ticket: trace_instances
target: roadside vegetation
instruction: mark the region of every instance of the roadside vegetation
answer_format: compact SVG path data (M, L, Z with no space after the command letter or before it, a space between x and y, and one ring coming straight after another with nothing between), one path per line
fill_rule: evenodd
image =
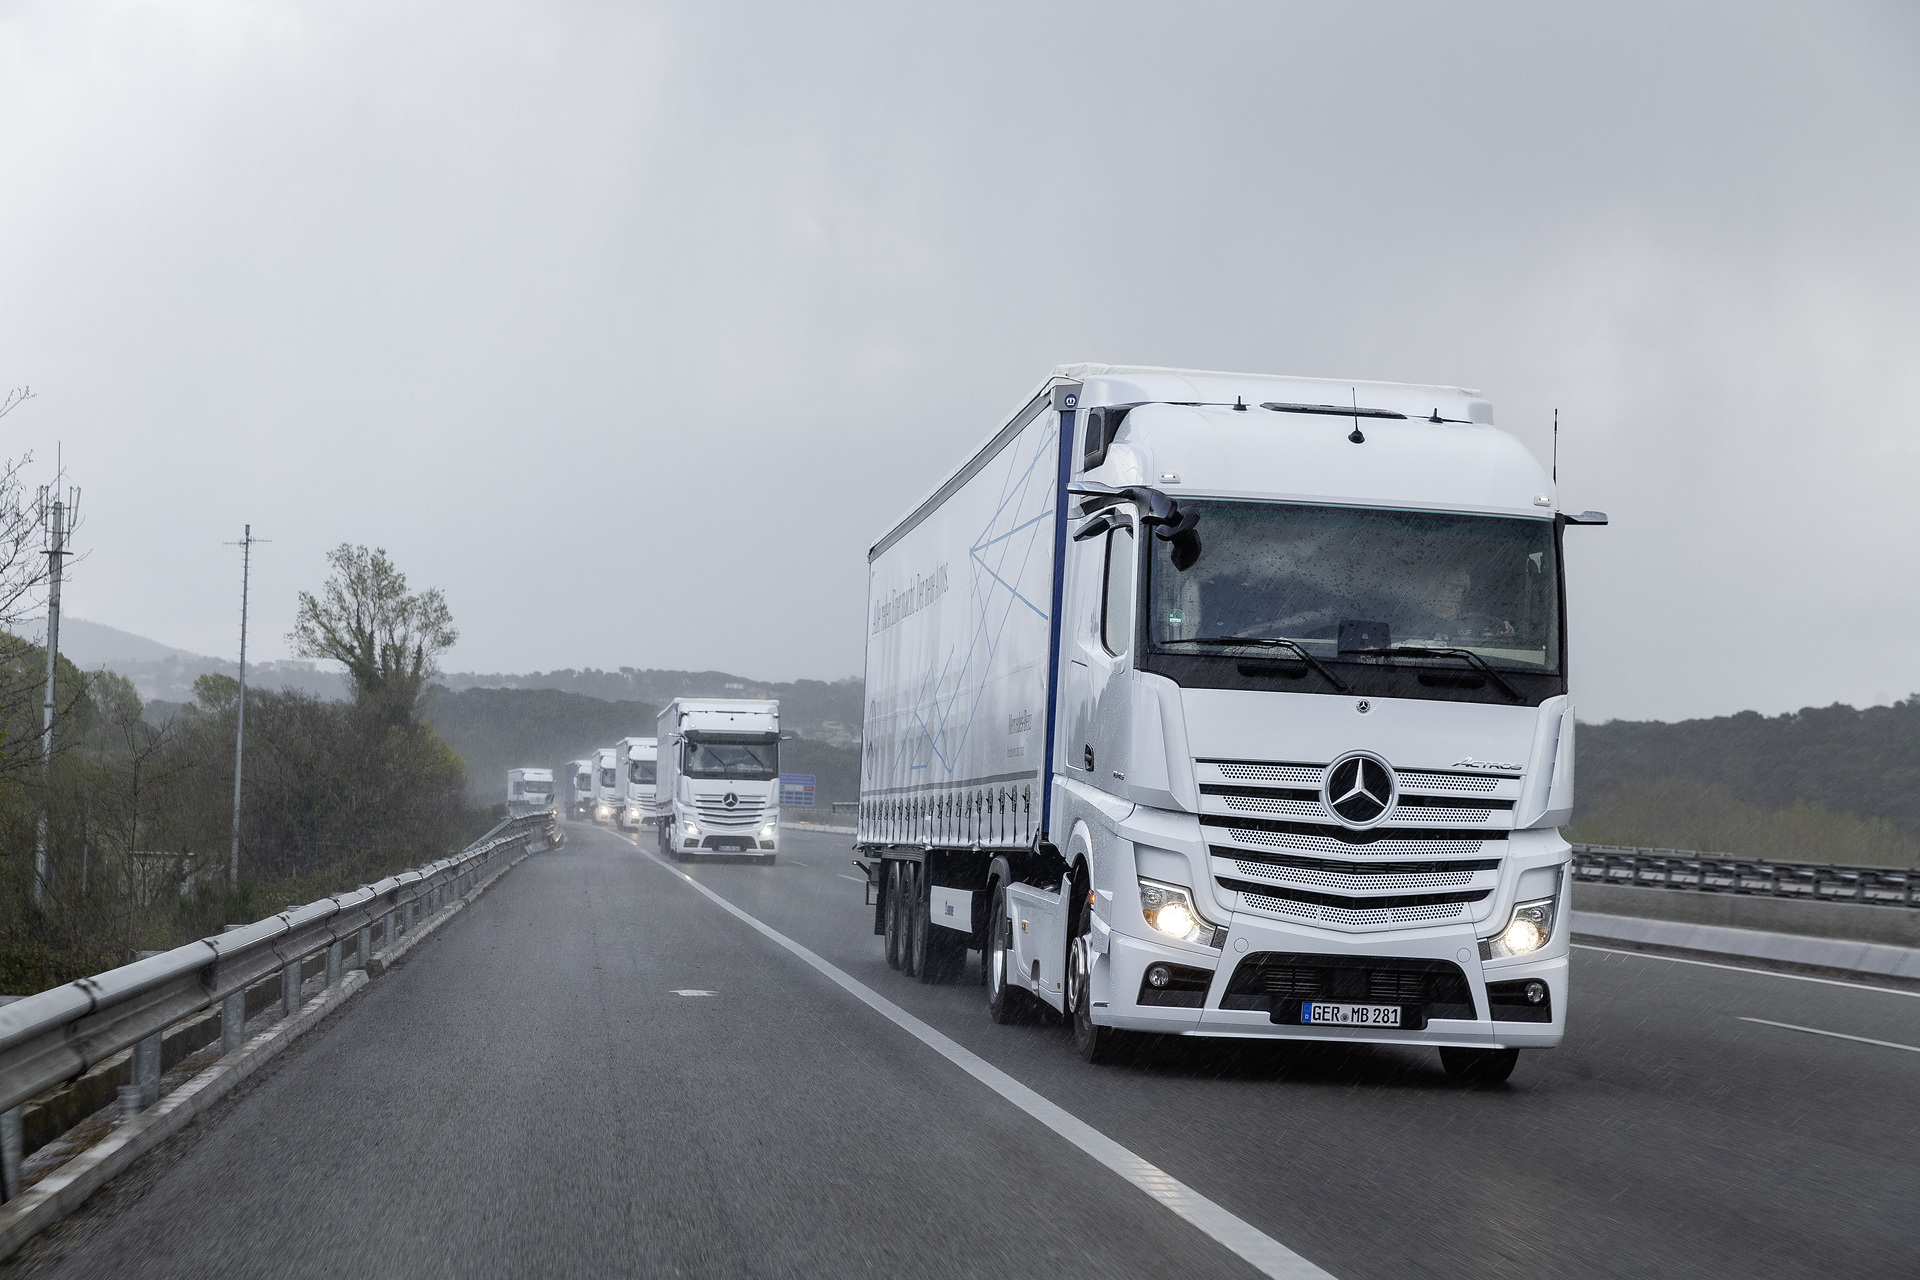
M343 545L328 556L333 570L319 594L302 593L292 640L302 655L332 659L348 667L355 696L330 702L295 692L247 691L238 875L232 869L233 772L239 685L215 673L195 681L193 702L150 718L129 680L109 672L83 673L61 660L52 766L44 768L38 737L46 651L8 632L0 641L0 993L25 994L129 961L138 950L167 948L392 873L461 847L488 827L494 815L466 798L464 762L420 716L424 685L456 632L438 591L413 592L383 551ZM41 816L45 815L45 876L35 873Z
M1750 858L1907 868L1920 866L1920 695L1887 706L1858 709L1838 704L1770 718L1753 713L1676 723L1626 722L1579 726L1577 775L1579 803L1568 837L1578 842L1718 852Z

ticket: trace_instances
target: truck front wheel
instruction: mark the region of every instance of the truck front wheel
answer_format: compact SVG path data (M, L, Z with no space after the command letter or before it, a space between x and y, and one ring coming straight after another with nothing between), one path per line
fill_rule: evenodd
M992 901L987 943L983 953L983 964L990 1016L994 1023L1004 1025L1025 1021L1029 1010L1028 994L1012 986L1009 981L1011 962L1011 921L1007 908L1004 883L996 881Z
M1439 1051L1443 1067L1450 1079L1463 1084L1493 1084L1507 1080L1515 1067L1519 1051L1517 1048L1497 1049L1454 1048L1442 1047Z
M1097 1064L1112 1062L1118 1057L1128 1036L1124 1031L1094 1023L1091 1016L1090 976L1093 954L1091 947L1091 911L1082 914L1083 930L1068 950L1069 1018L1075 1050L1084 1061Z

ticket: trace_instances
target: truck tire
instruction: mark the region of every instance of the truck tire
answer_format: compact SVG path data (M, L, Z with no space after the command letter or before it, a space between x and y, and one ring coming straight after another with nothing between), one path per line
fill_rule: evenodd
M901 879L904 892L901 903L903 940L905 945L903 967L910 977L921 977L926 952L927 932L930 927L922 863L902 863Z
M924 984L945 984L954 980L963 968L966 949L966 936L932 922L931 911L931 883L929 866L924 862L909 865L913 875L913 891L909 896L912 928L909 962L910 972Z
M898 971L904 967L906 958L905 917L902 910L904 888L901 861L890 860L885 863L883 886L883 923L885 956L889 967Z
M1495 1049L1453 1048L1442 1047L1439 1051L1443 1067L1450 1079L1462 1084L1475 1085L1494 1084L1506 1081L1515 1067L1519 1051L1517 1048Z
M1091 928L1091 912L1082 912L1081 931L1069 949L1068 964L1069 1009L1068 1018L1075 1050L1085 1062L1097 1064L1111 1063L1120 1056L1130 1037L1118 1029L1095 1024L1091 1019L1090 972L1092 953L1090 948Z
M1031 1020L1031 1001L1028 993L1013 986L1009 981L1011 961L1011 920L1007 910L1005 884L995 880L986 948L983 952L983 974L987 992L990 1017L995 1024L1008 1025Z

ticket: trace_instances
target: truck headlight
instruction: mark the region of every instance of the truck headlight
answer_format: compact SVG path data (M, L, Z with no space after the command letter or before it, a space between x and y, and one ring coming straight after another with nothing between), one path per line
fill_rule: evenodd
M1141 909L1146 921L1157 931L1186 942L1209 946L1215 945L1216 927L1201 917L1194 904L1190 891L1182 887L1139 878Z
M683 821L684 834L690 837L697 837L700 833L699 827L692 821Z
M1553 933L1556 899L1551 897L1516 904L1508 923L1498 935L1480 941L1481 959L1488 959L1527 955L1546 945Z
M770 822L763 826L758 837L762 840L773 840L776 835L776 823Z

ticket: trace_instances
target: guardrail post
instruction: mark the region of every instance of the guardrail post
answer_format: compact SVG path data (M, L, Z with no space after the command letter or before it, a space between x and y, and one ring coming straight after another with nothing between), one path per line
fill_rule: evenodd
M299 1011L302 986L301 975L301 960L296 958L282 968L282 998L283 1016L290 1018Z
M15 1107L0 1113L0 1196L9 1201L17 1197L22 1192L21 1173L23 1147L22 1124L22 1107Z
M356 967L364 970L368 970L371 948L372 928L370 924L360 927L356 939Z
M157 1033L137 1042L133 1054L133 1081L140 1089L140 1105L142 1110L152 1107L159 1101L161 1077L162 1033Z
M341 974L343 959L343 942L337 939L328 946L325 955L325 986L330 989L338 984Z

